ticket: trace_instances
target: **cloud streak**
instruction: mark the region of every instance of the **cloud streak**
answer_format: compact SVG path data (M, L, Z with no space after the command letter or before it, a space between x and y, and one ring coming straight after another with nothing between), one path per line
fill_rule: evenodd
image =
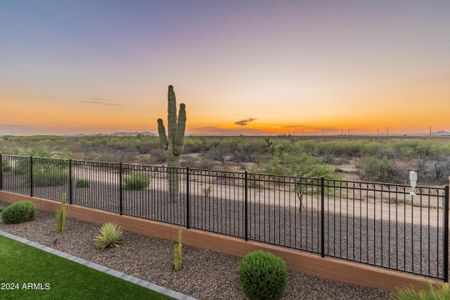
M130 106L128 105L111 101L100 98L92 98L88 100L84 100L80 101L80 103L94 105L115 106L118 106L123 107Z
M249 124L249 123L254 121L258 119L254 118L247 118L245 119L239 120L233 123L236 125L243 126L245 126Z

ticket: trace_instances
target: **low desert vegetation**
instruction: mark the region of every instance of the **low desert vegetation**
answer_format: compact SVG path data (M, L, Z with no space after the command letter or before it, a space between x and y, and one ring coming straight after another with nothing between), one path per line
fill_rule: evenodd
M418 291L412 288L403 288L396 291L393 295L393 300L450 300L450 288L448 284L444 284L440 287L436 287L429 285L427 290Z
M328 176L339 176L343 179L393 182L398 183L408 183L408 170L417 170L419 175L419 183L441 185L447 183L450 175L450 144L448 138L335 138L307 138L287 136L271 137L270 138L241 136L237 137L198 137L186 136L184 142L184 149L180 157L180 163L182 167L217 170L238 171L283 172L275 167L277 162L287 166L294 162L294 167L287 171L292 174L308 174L311 166L318 170L315 174ZM29 137L11 136L4 136L0 148L0 152L27 155L31 154L43 157L66 158L107 161L122 161L128 163L155 164L165 164L167 160L167 153L161 146L158 137L139 134L135 136L88 136L76 137L54 136L33 136ZM27 172L26 158L23 164L24 170L20 168L20 161L10 166L18 172ZM375 165L374 161L380 161L378 169L372 169ZM388 168L396 170L394 177ZM295 166L301 163L306 167Z
M123 181L123 185L124 189L129 190L142 190L147 188L150 184L150 176L144 173L135 171L129 175L124 176Z
M69 175L68 168L62 165L42 165L38 164L33 167L33 181L34 185L39 186L47 187L48 186L60 186L68 183L69 179Z
M210 196L212 192L212 188L209 186L204 188L203 187L202 192L203 196L207 198L210 197Z
M10 162L6 160L2 160L2 164L1 167L3 172L8 172L12 171L12 167L10 163L8 163Z
M288 272L285 262L280 258L267 252L257 250L246 255L242 260L239 267L238 273L241 286L246 296L251 300L272 300L281 299L282 296L287 283Z
M2 221L6 224L16 224L25 222L33 220L35 215L35 208L34 204L30 201L18 201L8 206L2 210L1 215Z
M89 188L91 183L89 179L78 179L76 182L76 187L79 188Z
M398 170L392 162L385 158L365 157L360 160L359 164L360 174L361 179L365 180L376 181L382 181L393 182L397 176L401 176Z
M97 248L103 250L107 248L118 247L123 241L123 231L121 227L113 223L104 223L100 229L98 234L95 236L94 241Z

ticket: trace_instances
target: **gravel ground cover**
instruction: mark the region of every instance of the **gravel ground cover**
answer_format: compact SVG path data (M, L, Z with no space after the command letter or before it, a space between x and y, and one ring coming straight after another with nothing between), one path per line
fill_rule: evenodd
M63 235L58 235L54 228L54 215L39 210L34 221L15 225L7 225L0 222L0 229L34 241L106 266L155 283L162 286L202 299L244 299L237 277L238 258L210 251L184 246L184 269L180 272L173 272L171 266L171 259L173 242L169 241L142 236L126 232L124 236L125 241L122 246L104 251L97 250L94 246L92 240L100 226L72 219L69 220L67 230ZM389 299L389 293L380 290L365 288L348 284L327 281L307 275L290 272L286 291L284 299ZM6 202L0 204L6 207Z

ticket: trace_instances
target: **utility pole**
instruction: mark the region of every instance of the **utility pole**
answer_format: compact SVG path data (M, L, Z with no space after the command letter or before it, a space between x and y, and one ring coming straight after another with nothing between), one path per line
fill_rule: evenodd
M387 136L389 136L389 132L390 128L388 126L386 129Z
M432 136L432 127L430 124L429 131L429 135Z

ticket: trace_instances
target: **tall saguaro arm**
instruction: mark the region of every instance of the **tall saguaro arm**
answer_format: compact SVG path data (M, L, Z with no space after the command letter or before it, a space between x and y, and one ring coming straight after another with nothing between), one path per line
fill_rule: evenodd
M167 136L165 130L164 124L162 119L158 119L157 124L158 122L158 128L159 140L162 147L166 150L168 149L168 141Z
M186 127L186 115L185 104L181 103L180 106L178 117L177 126L174 141L174 154L179 156L182 152L184 147L185 125Z

